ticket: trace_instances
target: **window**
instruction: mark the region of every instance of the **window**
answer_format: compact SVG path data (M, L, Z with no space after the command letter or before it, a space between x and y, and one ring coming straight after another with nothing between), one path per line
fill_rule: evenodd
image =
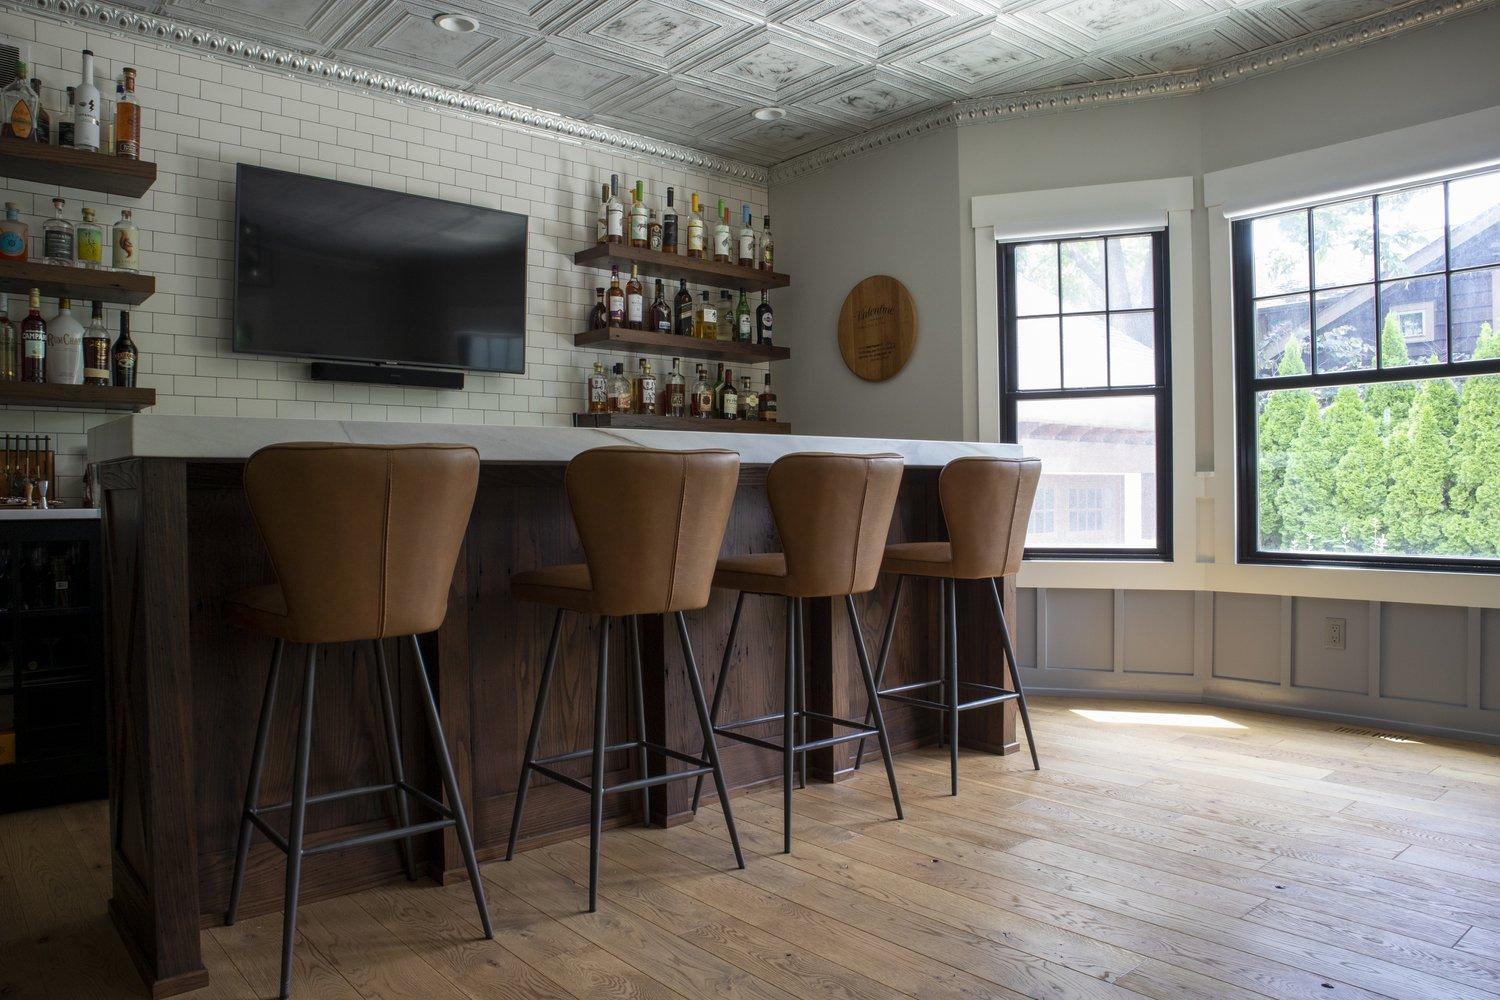
M1002 436L1043 461L1036 509L1045 501L1045 518L1033 513L1026 550L1029 557L1107 557L1171 559L1170 443L1165 232L1158 232L1000 244L998 258L999 313L1002 339L1001 404Z
M1234 222L1233 243L1236 329L1240 556L1247 561L1389 564L1421 568L1493 570L1500 561L1500 221L1500 173L1494 171Z

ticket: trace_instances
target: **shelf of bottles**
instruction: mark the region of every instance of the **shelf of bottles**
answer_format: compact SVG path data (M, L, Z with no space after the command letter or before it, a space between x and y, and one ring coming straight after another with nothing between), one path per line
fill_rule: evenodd
M155 276L132 271L103 269L69 264L28 261L11 261L0 259L0 293L26 294L35 287L43 297L91 300L123 305L138 305L155 293Z
M581 427L605 427L654 430L695 431L714 433L792 434L792 424L752 420L729 420L628 413L609 412L605 413L582 413L574 415L574 425Z
M759 344L696 338L667 332L609 326L580 333L574 336L575 346L608 349L648 351L671 355L745 364L755 364L789 359L790 349L769 344Z
M42 383L10 382L0 381L0 404L137 412L156 404L155 389L148 388Z
M574 255L575 264L607 270L617 266L625 273L635 264L646 275L672 281L686 280L691 283L751 292L787 287L792 279L786 274L702 258L696 258L646 247L634 247L626 243L604 243L578 251Z

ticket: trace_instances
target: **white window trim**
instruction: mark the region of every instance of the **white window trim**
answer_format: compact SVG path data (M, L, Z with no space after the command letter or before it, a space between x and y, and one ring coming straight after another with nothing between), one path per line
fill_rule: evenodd
M1203 589L1205 576L1198 557L1200 480L1196 473L1194 361L1195 324L1194 263L1192 213L1195 203L1194 178L1180 177L1037 191L978 196L971 199L971 222L975 244L976 364L971 390L975 393L979 441L998 441L1000 424L1000 347L996 259L997 244L1036 238L1091 235L1166 228L1168 247L1170 318L1173 497L1173 561L1165 562L1130 560L1041 560L1024 563L1017 582L1025 587L1164 589Z

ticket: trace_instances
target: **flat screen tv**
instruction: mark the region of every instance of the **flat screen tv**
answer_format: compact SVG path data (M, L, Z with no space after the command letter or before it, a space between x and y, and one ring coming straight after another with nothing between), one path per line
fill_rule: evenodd
M527 218L518 214L243 164L237 168L233 347L238 352L512 373L524 372Z

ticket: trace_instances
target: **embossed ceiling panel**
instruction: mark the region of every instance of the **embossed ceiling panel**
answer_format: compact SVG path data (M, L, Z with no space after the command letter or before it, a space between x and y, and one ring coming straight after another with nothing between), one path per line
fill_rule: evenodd
M935 127L990 117L1202 89L1453 15L1499 4L1500 0L450 0L127 0L134 9L299 56L449 89L526 107L493 112L553 121L528 109L568 116L578 129L616 129L752 164L800 172L808 163ZM110 6L86 0L34 0L39 7L65 15L94 18ZM455 35L433 25L435 13L468 14L480 24L476 32ZM780 121L760 122L752 112L767 105L786 109Z

